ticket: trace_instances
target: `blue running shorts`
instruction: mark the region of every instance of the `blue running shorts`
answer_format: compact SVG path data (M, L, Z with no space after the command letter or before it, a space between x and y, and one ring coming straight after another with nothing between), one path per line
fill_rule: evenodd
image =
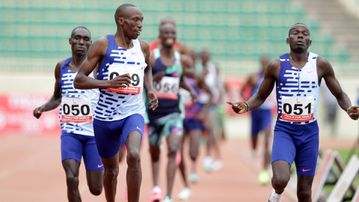
M120 148L120 147L124 146L130 133L136 131L142 136L144 132L144 117L139 114L133 114L123 119L115 121L102 121L95 119L93 123L94 127L95 136L98 150L101 157L106 158L112 157L116 155Z
M205 128L204 124L200 122L200 121L195 118L185 118L183 122L184 131L187 133L188 133L193 130L199 130L204 131L205 129Z
M83 156L85 166L87 171L104 171L103 165L98 152L96 144L95 137L93 136L88 136L71 133L67 133L63 131L61 137L61 155L62 161L68 159L73 159L80 163Z
M271 127L272 125L272 114L271 109L256 109L251 112L251 135L255 136L259 134L259 132Z
M274 138L272 148L272 163L276 161L281 160L286 161L290 165L295 162L296 167L298 175L307 176L314 176L316 168L318 154L319 144L319 131L317 121L311 123L299 125L297 124L293 124L281 121L277 121L274 131Z

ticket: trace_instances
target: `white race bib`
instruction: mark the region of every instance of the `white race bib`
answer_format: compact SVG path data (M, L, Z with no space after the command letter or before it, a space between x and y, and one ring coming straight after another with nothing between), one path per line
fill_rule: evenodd
M167 76L163 77L159 83L154 83L154 87L157 92L157 96L158 98L171 99L175 100L178 99L179 85L180 81L179 78L175 77L165 77Z
M144 74L143 76L143 71L140 66L129 66L124 64L114 63L109 66L108 71L109 74L108 79L111 80L118 76L126 74L129 74L131 78L131 84L128 86L121 87L115 88L108 88L107 90L111 92L114 92L122 94L139 94L143 85L143 80Z
M61 115L61 121L66 122L72 122L79 123L90 122L93 120L91 104L90 100L83 99L77 98L72 98L64 97L62 98L61 107L62 112Z
M306 122L314 119L314 110L313 112L314 106L314 97L282 97L282 112L281 119L284 120L292 122Z

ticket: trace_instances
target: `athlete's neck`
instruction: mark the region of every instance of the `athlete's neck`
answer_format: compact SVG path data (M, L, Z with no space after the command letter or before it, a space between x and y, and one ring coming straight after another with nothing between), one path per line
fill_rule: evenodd
M174 50L173 46L169 47L163 46L161 46L160 50L160 54L165 57L168 57L169 58L174 56Z
M87 55L77 55L73 54L72 57L72 61L71 59L70 65L74 70L78 70L81 64L84 60L86 56Z
M162 63L166 66L172 66L175 62L174 52L174 48L172 47L173 48L165 47L161 46L160 51L160 55Z
M300 53L290 52L289 55L290 60L293 66L299 68L305 67L303 66L308 62L309 52L305 51L306 52Z
M133 46L132 39L129 38L125 36L123 30L119 29L118 29L115 35L115 40L118 45L123 48L128 49L132 48Z

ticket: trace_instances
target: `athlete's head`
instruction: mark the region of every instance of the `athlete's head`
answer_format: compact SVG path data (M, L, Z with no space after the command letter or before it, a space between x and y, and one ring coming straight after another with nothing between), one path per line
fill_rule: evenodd
M87 52L92 42L91 39L91 34L87 27L81 26L77 26L79 27L76 27L72 30L71 35L69 39L69 43L71 46L72 53L78 55L83 55L87 54Z
M130 39L135 39L140 35L142 28L143 15L141 10L139 8L132 4L122 4L117 8L115 13L114 16L117 27L117 29L121 29L126 37Z
M175 26L176 26L176 22L175 21L172 17L168 16L163 18L162 18L160 22L160 27L165 24L169 23L174 25Z
M207 49L203 49L200 54L200 57L202 61L202 64L207 64L210 59L210 55L208 50Z
M307 50L311 44L310 33L309 29L305 24L301 23L296 23L290 27L288 34L287 43L289 44L291 51L299 53L307 51Z
M168 23L161 26L159 32L159 37L158 37L161 43L161 47L162 46L166 48L170 48L174 46L176 39L176 28L173 24L169 23Z

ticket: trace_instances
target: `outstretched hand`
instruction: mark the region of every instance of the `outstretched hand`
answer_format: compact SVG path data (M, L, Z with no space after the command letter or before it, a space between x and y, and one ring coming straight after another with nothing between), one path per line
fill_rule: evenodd
M248 104L244 102L239 102L235 103L231 102L227 102L227 104L231 105L232 108L235 113L240 114L244 113L248 111Z
M42 109L43 109L41 106L36 108L33 110L33 116L37 118L38 120L41 116L43 111Z
M158 106L158 99L155 91L151 90L153 91L148 91L147 96L149 101L150 107L150 109L155 110Z
M347 112L351 119L352 118L354 120L358 120L359 116L359 107L357 106L352 106L348 108L347 111Z

